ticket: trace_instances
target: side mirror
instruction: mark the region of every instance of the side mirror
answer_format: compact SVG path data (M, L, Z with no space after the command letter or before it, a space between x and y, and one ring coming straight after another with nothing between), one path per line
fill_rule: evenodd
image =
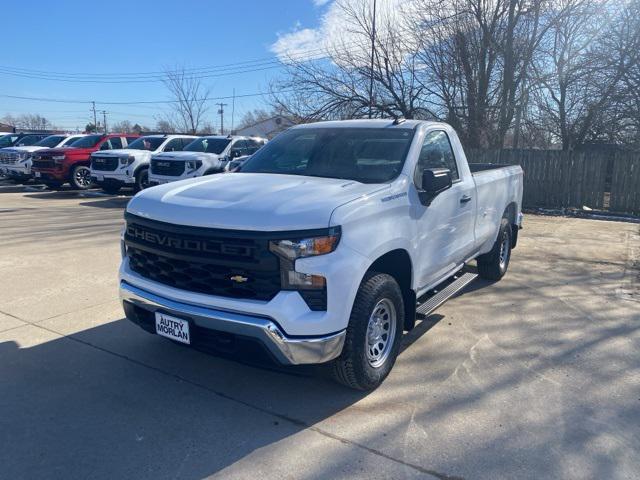
M422 188L419 192L420 199L423 204L428 206L435 197L452 186L452 179L450 169L440 168L423 169L422 176Z

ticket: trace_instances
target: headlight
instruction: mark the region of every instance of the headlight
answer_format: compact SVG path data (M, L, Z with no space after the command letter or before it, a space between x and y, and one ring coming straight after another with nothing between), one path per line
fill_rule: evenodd
M280 257L281 288L285 290L294 290L298 292L311 310L322 311L327 309L327 282L324 276L299 272L295 270L296 259L327 254L333 252L338 245L341 233L340 227L333 227L327 231L325 235L321 235L299 239L271 241L269 245L270 250Z
M17 159L19 162L23 162L31 158L31 154L29 153L21 153L23 154L19 154Z
M129 156L127 157L120 157L120 165L124 166L125 165L130 165L135 161L135 157L133 156Z
M65 156L63 155L59 155L55 156L52 156L52 160L53 159L55 163L62 163L63 160L64 162Z
M279 240L270 242L270 250L285 259L292 261L301 258L326 254L330 253L335 250L338 244L340 236L340 231L339 227L333 227L328 233L328 235L295 240Z
M186 166L188 170L196 170L202 166L202 162L200 161L196 161L192 160L190 161L186 161Z

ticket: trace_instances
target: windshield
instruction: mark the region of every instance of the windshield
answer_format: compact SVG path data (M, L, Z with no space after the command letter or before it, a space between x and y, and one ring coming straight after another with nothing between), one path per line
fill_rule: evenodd
M218 154L222 153L230 142L230 140L225 138L219 138L203 137L195 140L187 145L183 150L184 151L202 152Z
M252 155L241 168L242 173L267 173L312 176L347 179L365 183L384 183L390 181L399 175L414 134L413 129L363 128L302 128L287 131L278 136Z
M14 145L13 144L17 137L17 135L8 134L0 137L0 148L8 147L12 145Z
M34 145L45 147L52 148L56 146L66 138L66 136L58 135L54 135L46 137L38 142Z
M161 137L141 137L131 143L127 148L130 149L145 150L154 151L164 142L165 138Z
M15 146L30 146L35 144L42 139L42 136L38 135L26 135L18 140L15 144Z
M79 148L91 148L96 146L99 141L103 139L103 135L88 135L77 140L69 145L70 147Z

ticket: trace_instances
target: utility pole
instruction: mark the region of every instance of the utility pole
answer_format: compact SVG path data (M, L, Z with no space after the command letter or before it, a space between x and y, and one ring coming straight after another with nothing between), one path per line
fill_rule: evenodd
M99 112L103 114L103 124L104 134L107 134L108 130L107 129L107 123L106 116L108 112L105 110L101 110L103 111Z
M92 106L94 122L94 126L96 129L97 131L97 117L96 112L95 101L92 101Z
M374 65L375 39L376 39L376 0L373 0L373 18L372 27L371 50L370 78L369 95L369 107L368 118L371 119L372 117L373 101L373 87Z
M224 107L228 105L229 104L223 103L217 103L216 105L220 107L218 111L218 114L220 114L221 123L220 134L224 136Z
M234 132L234 124L235 104L235 88L233 88L232 106L231 125L231 129L230 133L233 134Z

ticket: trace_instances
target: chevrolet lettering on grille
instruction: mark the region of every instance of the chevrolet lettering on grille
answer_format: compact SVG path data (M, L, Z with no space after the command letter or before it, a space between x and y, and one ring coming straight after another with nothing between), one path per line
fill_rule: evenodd
M158 246L193 252L214 253L232 255L246 256L250 254L250 248L237 245L226 245L216 241L212 241L189 238L174 237L168 234L152 232L129 225L126 231L128 237L132 239L140 240L146 243L158 245Z

